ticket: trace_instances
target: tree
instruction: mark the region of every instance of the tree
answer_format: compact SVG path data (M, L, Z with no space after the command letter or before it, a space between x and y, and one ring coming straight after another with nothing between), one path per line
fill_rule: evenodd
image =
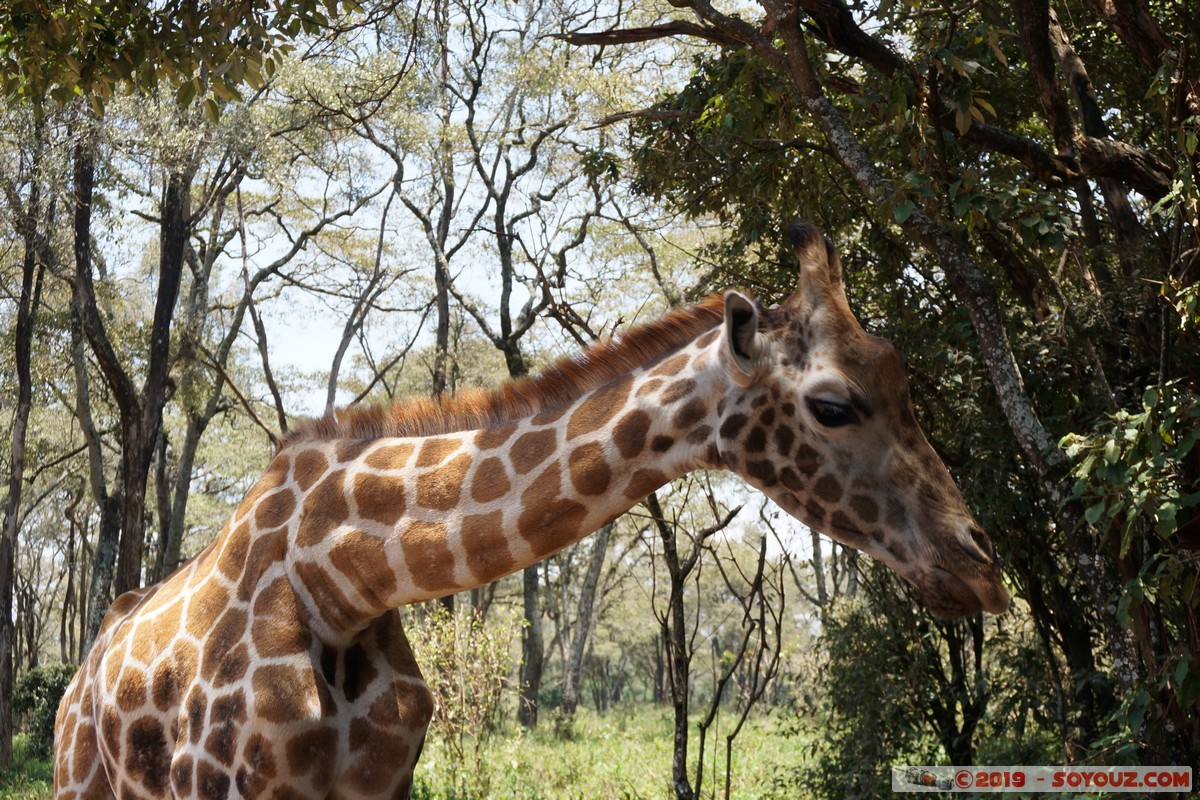
M841 2L763 2L758 17L727 15L703 0L676 4L686 15L652 24L565 35L573 43L610 45L680 36L710 44L690 82L651 108L628 111L639 146L630 162L639 189L694 215L717 214L731 224L714 275L749 274L769 297L787 290L771 246L778 224L801 209L840 239L855 242L849 268L877 276L878 288L857 299L880 330L898 341L915 363L917 405L928 409L952 463L982 492L996 536L1047 645L1046 659L1084 688L1070 714L1093 747L1124 741L1137 758L1195 760L1195 735L1160 735L1166 728L1195 731L1200 721L1188 665L1200 649L1187 590L1150 601L1140 588L1189 571L1186 533L1199 475L1184 444L1141 473L1145 480L1170 489L1130 511L1097 469L1097 454L1107 452L1106 469L1118 462L1106 415L1124 405L1136 419L1131 437L1162 421L1172 442L1195 397L1194 294L1200 260L1196 189L1196 65L1176 55L1197 30L1185 3L1070 3L1056 11L1044 2L1022 2L1009 9L956 3L935 10L888 2L859 10ZM907 347L933 319L940 323L937 345L973 360L950 366L934 351ZM947 433L965 412L995 439ZM1159 678L1168 664L1180 670L1176 684ZM1078 430L1086 433L1064 450L1059 439ZM1063 735L1062 746L1075 755L1074 734ZM1131 698L1110 718L1117 696ZM749 268L750 253L767 265Z
M235 97L243 81L256 89L272 76L282 57L292 50L294 38L328 27L342 9L357 8L359 3L318 0L261 1L235 5L215 4L152 5L128 0L110 0L78 6L31 0L7 0L0 4L0 89L6 95L39 104L46 100L64 104L82 92L98 109L124 85L150 90L161 84L174 89L182 106L211 92L206 102L214 119L218 100ZM395 3L375 11L386 13Z
M565 716L572 716L578 707L581 677L585 664L585 653L591 642L591 636L597 604L597 590L608 549L613 525L609 523L594 534L587 563L587 568L581 586L576 614L573 637L564 637L564 644L569 643L569 652L564 654L560 711Z
M14 338L15 359L18 394L13 423L8 482L0 531L0 766L12 761L14 667L13 660L14 629L13 624L13 605L18 538L18 525L21 511L26 457L26 434L32 402L31 357L36 318L41 295L46 264L40 256L43 250L40 240L47 235L43 225L46 217L53 218L53 206L47 209L40 166L44 153L43 127L36 123L25 175L3 175L3 189L21 235L23 251L20 289Z

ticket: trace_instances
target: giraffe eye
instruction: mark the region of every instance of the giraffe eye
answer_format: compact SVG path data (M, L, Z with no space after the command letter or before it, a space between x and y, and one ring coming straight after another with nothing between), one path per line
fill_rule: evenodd
M859 419L858 415L850 404L841 401L828 398L808 398L807 404L810 411L819 424L825 427L832 428L858 423Z

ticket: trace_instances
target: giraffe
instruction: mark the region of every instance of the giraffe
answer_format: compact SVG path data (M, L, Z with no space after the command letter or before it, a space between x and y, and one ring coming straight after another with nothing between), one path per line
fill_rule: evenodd
M731 470L806 524L879 559L917 587L930 611L944 616L1003 611L1009 603L990 543L917 423L898 350L861 329L846 301L839 258L815 226L797 223L788 230L800 270L797 290L780 305L765 309L733 290L624 333L554 365L539 376L446 400L344 410L302 424L285 439L267 470L211 545L162 583L118 597L60 707L56 727L55 793L60 798L226 797L407 798L434 703L402 630L398 606L468 589L511 574L586 536L671 480L698 468Z

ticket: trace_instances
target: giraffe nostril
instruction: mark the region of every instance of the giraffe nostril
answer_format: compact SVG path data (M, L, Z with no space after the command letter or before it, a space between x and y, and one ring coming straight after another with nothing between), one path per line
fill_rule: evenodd
M994 546L985 533L978 527L972 526L969 530L970 536L978 551L968 548L969 552L978 560L986 564L993 563L995 556Z

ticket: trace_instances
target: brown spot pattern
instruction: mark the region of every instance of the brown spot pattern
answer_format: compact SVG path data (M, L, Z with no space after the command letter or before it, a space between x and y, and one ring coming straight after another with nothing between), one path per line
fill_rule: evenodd
M841 499L842 489L840 482L832 475L826 474L817 481L813 488L814 494L827 504L832 504L837 502Z
M336 753L337 743L337 731L331 727L324 726L293 736L287 744L286 751L288 765L291 773L295 775L304 775L313 770L324 770L332 761Z
M774 438L777 452L784 457L788 455L795 441L795 435L793 431L790 427L781 424L774 432Z
M231 780L229 775L206 761L199 761L196 770L196 788L198 797L202 800L224 800L228 798Z
M507 477L505 466L501 460L495 457L487 457L478 465L472 478L471 495L476 502L485 503L499 499L510 491L511 485Z
M73 751L75 761L73 768L72 776L75 782L82 782L90 771L93 764L98 756L97 738L95 728L90 725L82 725L77 729Z
M296 498L290 489L282 489L267 495L259 502L255 509L255 521L258 528L268 528L280 526L290 518L295 508Z
M286 529L281 528L273 531L261 532L255 537L243 566L243 571L238 587L238 597L244 601L249 600L257 588L262 577L271 566L282 561L286 547Z
M397 470L404 467L415 449L414 445L406 443L380 447L372 451L364 461L365 465L371 468L381 470Z
M663 393L661 399L664 404L674 404L693 393L696 387L696 382L691 379L682 379L669 386Z
M689 360L689 356L685 354L680 354L666 361L651 371L651 375L658 376L672 376L678 374L687 364Z
M359 455L373 443L369 440L353 439L340 439L335 441L334 448L334 456L339 463L343 463L355 460Z
M311 637L307 630L299 622L299 612L294 590L287 578L279 577L267 587L258 593L254 605L254 620L251 633L258 655L265 659L283 657L304 652L308 649Z
M204 642L202 654L201 673L206 680L214 681L228 658L237 658L237 654L232 652L247 631L247 613L239 608L228 608L221 617ZM246 665L244 653L239 671L244 671Z
M677 429L687 430L703 419L707 410L703 401L699 398L693 398L677 410L673 418L672 423Z
M306 491L313 486L329 467L328 459L321 452L314 450L304 450L296 456L293 472L293 478L302 491Z
M475 446L481 450L495 449L503 445L519 427L514 423L509 423L502 425L477 431L475 438Z
M356 701L376 679L378 673L370 658L361 644L355 644L345 650L343 657L343 691L348 701L352 703Z
M307 717L310 699L317 696L313 672L284 664L266 664L256 668L251 679L256 716L268 722L291 722ZM201 711L201 724L203 721L203 711Z
M560 497L561 482L558 467L552 466L540 474L522 495L523 510L518 519L518 531L529 543L536 557L541 557L562 547L578 533L583 520L587 515L587 509L580 503Z
M443 466L418 475L416 497L417 504L422 507L442 511L449 511L458 505L464 479L472 461L471 456L463 452Z
M719 431L721 437L725 439L733 439L737 438L743 428L748 421L748 417L744 414L740 414L731 415L722 422Z
M780 479L784 486L788 489L794 492L800 492L804 487L804 482L798 473L790 467L785 467L781 472Z
M263 494L281 485L286 481L290 466L290 457L280 453L272 462L263 476L247 494L238 508L237 516L241 516L249 512ZM113 610L118 607L114 603Z
M437 592L458 588L453 579L454 569L454 557L447 545L447 530L444 524L420 521L416 521L407 528L401 538L402 550L415 585L426 591Z
M552 429L545 429L526 433L519 437L513 444L510 451L510 460L515 471L519 475L527 474L543 462L554 451L556 440L556 432Z
M343 590L343 578L326 570L321 562L309 561L301 561L296 566L296 576L301 582L311 597L315 607L332 628L336 629L348 627L359 622L359 613L362 609L356 609Z
M748 459L746 463L746 471L749 476L759 481L763 486L767 487L774 486L777 482L776 471L772 462L766 459Z
M149 717L142 717L137 719L130 725L128 733L128 746L124 762L131 776L137 780L154 796L162 796L166 794L170 769L170 755L165 735L161 723Z
M229 580L236 580L241 576L250 542L250 526L244 522L231 532L227 533L217 561L218 568Z
M159 711L165 712L174 709L179 699L179 678L174 663L169 659L165 659L156 666L151 683L151 694L154 705Z
M669 481L667 476L658 470L648 469L638 469L634 473L625 491L626 497L637 499L645 497Z
M214 685L218 687L228 686L241 680L244 676L249 664L249 652L247 643L242 642L229 651L222 661L214 679Z
M568 468L572 484L578 493L585 496L593 496L603 494L608 488L611 481L611 470L606 460L602 446L594 441L582 445L571 452L568 458Z
M571 415L565 435L568 440L596 430L607 424L626 403L632 381L631 377L625 376L586 397Z
M562 417L569 409L570 405L564 405L557 408L546 410L539 413L534 416L531 421L533 425L539 426L552 424Z
M634 410L623 416L616 426L613 432L613 438L622 456L626 458L635 458L645 447L645 440L651 424L651 418L647 412L640 410Z
M344 522L349 516L349 508L344 495L344 471L338 471L330 474L318 484L305 498L297 535L297 543L302 547L310 547L320 544L330 531Z
M459 439L432 437L424 440L417 458L416 467L421 468L434 466L441 463L452 453L460 447Z
M388 607L389 601L396 591L396 579L389 563L383 542L380 538L356 531L349 531L340 536L329 552L330 563L347 578L374 607L381 609Z
M509 549L506 534L503 527L503 512L498 510L487 514L469 515L464 518L461 529L463 541L466 545L466 562L473 575L482 582L486 582L508 573L516 565Z
M879 515L879 511L877 503L871 498L865 495L859 494L853 494L850 500L850 507L853 513L863 522L867 524L872 524L876 522Z
M271 745L265 736L255 733L248 738L244 747L242 759L255 775L267 779L273 778L276 773L276 767Z
M171 782L173 791L176 797L189 796L192 792L193 762L191 756L182 755L177 758L171 770Z
M795 465L801 474L807 476L812 476L820 469L821 461L819 454L813 448L806 444L801 443L797 450L795 458Z
M186 626L189 633L196 639L204 639L212 629L219 614L228 606L229 594L221 585L214 583L207 583L204 588L193 597L188 608Z
M354 498L359 514L364 518L389 526L394 525L403 515L406 509L403 481L399 478L386 477L362 472L355 477L353 487Z
M122 672L117 685L116 699L118 707L127 712L135 711L145 704L147 695L145 677L141 670L133 667L126 667Z
M636 396L639 397L644 397L653 393L663 384L663 380L658 378L652 378L647 380L637 389Z

